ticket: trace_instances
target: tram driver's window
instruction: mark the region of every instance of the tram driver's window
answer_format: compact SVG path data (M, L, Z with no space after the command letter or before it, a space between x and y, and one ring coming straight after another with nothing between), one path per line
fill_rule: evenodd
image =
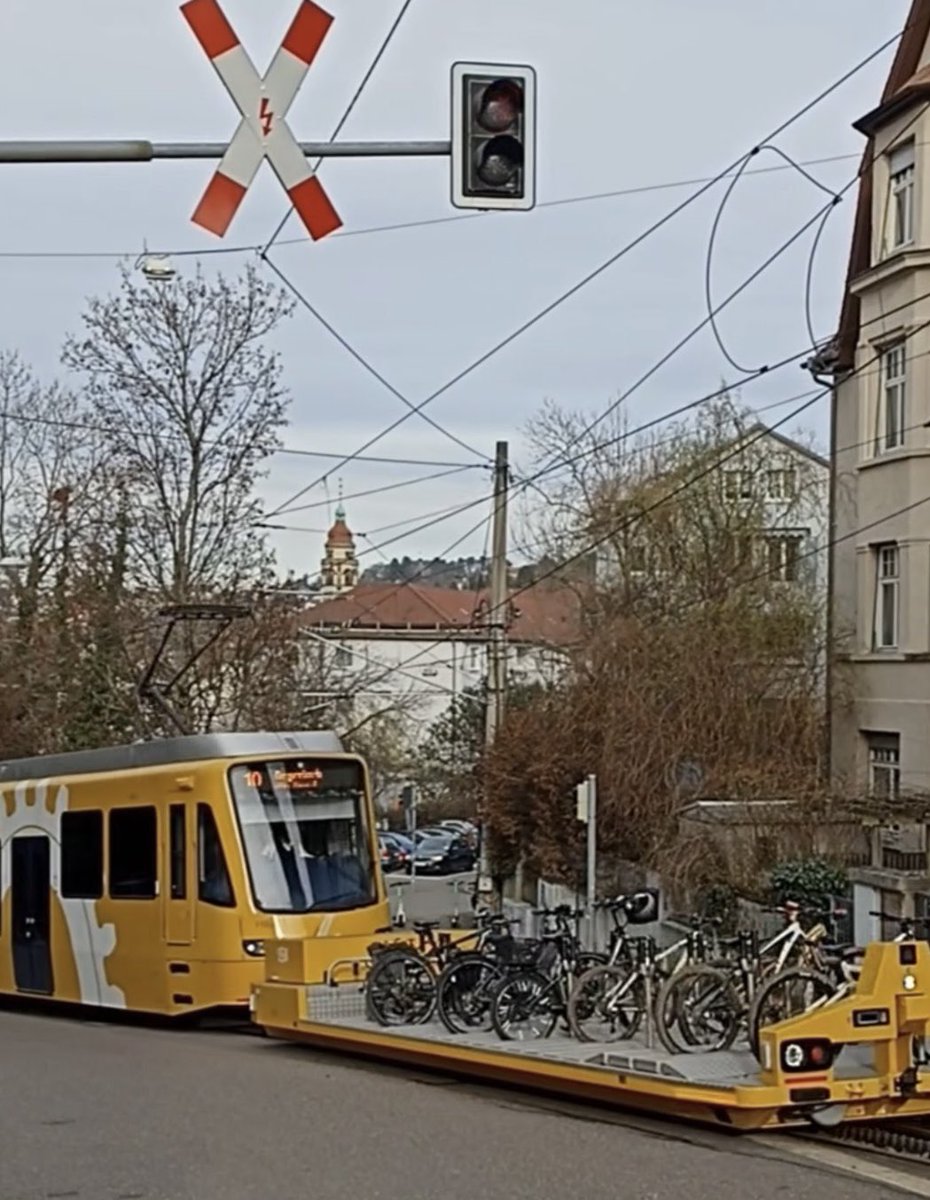
M213 811L207 804L199 804L198 809L198 895L200 900L213 905L224 907L234 907L235 899L224 853Z
M101 811L76 811L63 813L61 820L61 894L63 898L99 899L103 894L103 815Z
M151 899L157 895L157 814L154 806L112 809L109 819L109 893L112 898Z

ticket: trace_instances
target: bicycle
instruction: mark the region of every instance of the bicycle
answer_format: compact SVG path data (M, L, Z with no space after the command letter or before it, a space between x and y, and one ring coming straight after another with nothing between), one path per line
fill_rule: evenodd
M541 944L530 962L505 979L493 990L490 1007L491 1023L498 1036L504 1040L542 1039L550 1036L560 1018L567 1021L568 1000L576 979L595 963L603 965L606 955L583 950L577 934L577 923L585 915L583 910L571 910L565 905L552 910L537 910L536 914L555 924L544 930L540 939ZM572 919L576 923L573 931L569 925Z
M656 982L673 977L690 963L702 960L707 952L707 937L701 922L695 918L692 931L660 952L653 937L632 939L634 959L631 965L618 962L594 967L579 978L569 999L568 1018L573 1033L579 1040L587 1042L610 1042L632 1038L638 1031L645 1016L654 1013L657 997Z
M761 1029L768 1026L837 1002L854 992L860 975L864 949L857 947L824 947L824 954L817 968L796 968L784 971L770 978L756 995L748 1016L749 1045L758 1059ZM892 941L899 942L915 940L917 928L921 926L930 933L930 918L901 918L878 912L870 912L871 916L899 923L899 933Z
M829 913L802 907L791 901L773 911L785 916L785 927L761 946L755 932L743 932L720 943L720 948L735 950L735 958L689 966L663 983L656 1009L657 1032L663 1047L672 1054L726 1049L733 1045L748 1018L753 999L762 981L783 973L789 963L796 967L814 969L823 966L819 947L828 930L819 918L837 918L844 910L834 909ZM801 924L802 915L812 917L818 922L806 931Z
M372 943L368 949L372 962L365 984L366 1012L367 1016L384 1026L425 1023L432 1016L436 1002L438 977L449 962L463 955L478 953L492 932L500 927L503 918L490 916L483 919L479 930L469 930L456 940L443 933L436 939L433 931L438 928L440 922L430 921L417 922L412 926L418 943ZM462 949L465 943L472 943L467 950Z

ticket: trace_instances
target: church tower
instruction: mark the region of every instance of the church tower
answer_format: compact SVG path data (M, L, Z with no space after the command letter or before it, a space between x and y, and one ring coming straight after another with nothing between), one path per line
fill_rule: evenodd
M323 587L325 591L345 592L355 587L358 581L358 565L356 557L354 538L346 523L346 512L341 500L335 511L335 520L327 535L321 573Z

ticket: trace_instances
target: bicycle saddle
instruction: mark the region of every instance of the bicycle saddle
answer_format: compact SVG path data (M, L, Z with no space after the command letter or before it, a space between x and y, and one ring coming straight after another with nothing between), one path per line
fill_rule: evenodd
M413 929L417 932L427 932L437 928L441 925L439 921L417 921L413 923Z

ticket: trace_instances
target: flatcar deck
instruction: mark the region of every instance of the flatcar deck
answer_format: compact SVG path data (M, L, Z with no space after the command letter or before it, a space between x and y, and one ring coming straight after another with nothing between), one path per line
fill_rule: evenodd
M297 972L314 981L270 979L255 990L254 1018L272 1036L393 1062L440 1070L447 1074L677 1117L740 1130L930 1115L930 1069L913 1065L913 1039L930 1033L930 947L917 947L911 984L904 984L895 946L880 943L870 948L863 979L871 991L783 1023L763 1032L762 1067L749 1049L673 1055L638 1042L582 1043L566 1036L526 1041L503 1041L493 1033L451 1034L439 1023L384 1027L366 1018L363 985L357 978L338 984L318 982L329 973L306 969L323 949L303 944ZM798 1047L829 1046L830 1060L798 1058Z

